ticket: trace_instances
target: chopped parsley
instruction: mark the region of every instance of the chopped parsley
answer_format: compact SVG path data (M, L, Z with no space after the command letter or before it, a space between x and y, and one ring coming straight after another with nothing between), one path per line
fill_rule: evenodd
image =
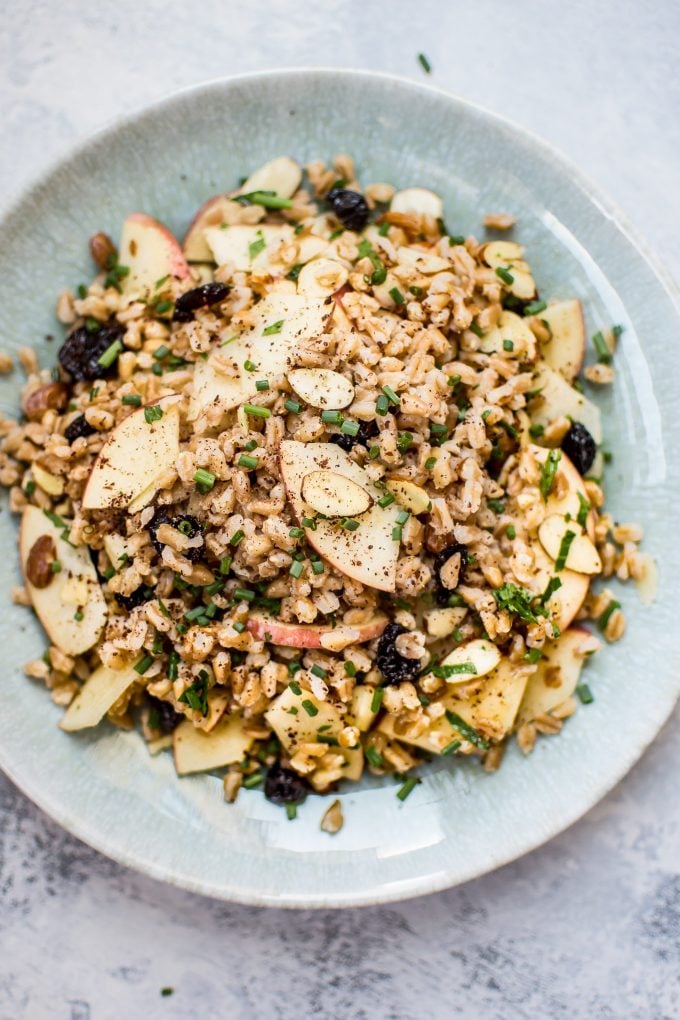
M565 567L571 545L576 537L576 532L567 529L564 534L561 541L557 557L555 561L555 569L559 572Z
M201 715L207 715L208 709L208 703L207 694L209 677L207 671L201 670L197 677L189 687L180 696L178 700L186 704L195 711L200 711Z
M272 335L280 333L284 324L285 320L278 320L278 321L266 327L263 331L262 335L265 336Z

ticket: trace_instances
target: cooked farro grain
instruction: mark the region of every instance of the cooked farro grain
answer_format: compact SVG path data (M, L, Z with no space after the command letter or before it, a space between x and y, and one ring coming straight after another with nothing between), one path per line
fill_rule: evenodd
M261 167L232 198L207 203L180 247L156 221L140 213L127 217L119 249L101 232L89 242L98 273L88 288L59 295L56 315L67 328L57 370L41 369L31 348L17 351L26 373L20 424L0 419L0 483L11 488L10 509L23 513L21 553L26 585L13 590L13 601L34 606L52 642L44 657L26 665L26 675L44 681L56 703L68 707L61 725L71 731L107 720L124 729L137 723L153 754L172 744L178 774L225 767L224 799L258 787L291 815L308 791L331 791L341 779L358 781L365 766L378 775L411 771L429 754L477 755L494 772L512 733L526 755L540 734L556 734L576 707L577 669L596 646L572 620L595 619L608 642L622 637L626 622L612 592L590 593L592 576L650 577L650 561L636 549L643 532L636 524L613 524L599 482L582 476L560 447L580 413L595 431L600 417L595 405L564 387L579 371L583 324L579 302L537 303L534 280L519 243L444 236L441 202L432 192L375 183L362 195L351 156L306 166L311 192L301 185L301 169L286 157ZM322 818L322 830L338 832L343 814L336 800ZM612 365L603 362L584 370L597 383L613 380ZM487 215L484 226L507 231L515 218L504 213ZM12 359L1 355L0 374L12 370Z

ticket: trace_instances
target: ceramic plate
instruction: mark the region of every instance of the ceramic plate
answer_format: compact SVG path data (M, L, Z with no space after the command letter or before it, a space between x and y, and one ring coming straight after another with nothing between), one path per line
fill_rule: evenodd
M181 93L100 134L61 163L28 192L0 226L0 347L37 344L43 366L54 364L59 330L52 311L56 293L91 276L86 239L99 228L117 237L121 221L132 210L146 210L181 235L198 205L274 155L288 153L303 161L349 151L356 157L360 179L430 187L445 196L447 225L453 233L480 233L483 211L513 210L543 296L582 298L590 333L617 322L626 326L617 361L616 386L599 397L613 463L607 477L608 505L617 520L641 520L646 530L645 546L661 563L658 601L643 608L632 586L619 595L629 617L625 640L604 650L587 669L596 701L576 714L559 737L542 740L528 760L511 748L499 773L489 776L473 763L432 764L410 799L401 804L391 780L340 791L346 826L333 838L318 830L325 802L310 796L293 824L258 792L242 791L235 806L226 806L216 776L177 780L169 754L151 758L139 736L102 726L94 733L69 736L56 729L60 713L40 685L23 677L22 664L45 648L40 626L26 609L5 604L0 623L4 668L0 764L23 791L62 825L106 855L153 876L211 896L254 904L305 906L352 905L394 900L443 889L488 871L535 848L584 814L626 773L667 718L680 688L680 632L673 617L680 558L674 509L680 498L677 401L680 322L670 295L608 202L546 146L506 122L455 97L401 80L363 73L308 70L265 74L218 82ZM0 517L4 591L17 581L16 522L5 508ZM1 411L17 413L17 376L0 382Z

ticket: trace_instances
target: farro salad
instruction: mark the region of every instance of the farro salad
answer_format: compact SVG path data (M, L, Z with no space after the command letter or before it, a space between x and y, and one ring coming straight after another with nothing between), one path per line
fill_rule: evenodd
M449 233L440 197L427 189L358 184L352 159L341 155L329 166L277 157L235 189L201 206L181 245L161 223L141 212L127 216L118 248L101 232L90 239L95 279L59 296L56 315L67 328L55 368L39 369L32 349L19 354L26 370L21 422L1 420L0 483L10 488L10 508L21 515L20 552L25 584L13 597L34 608L51 642L43 657L25 667L66 710L60 726L69 733L108 722L125 730L138 726L152 754L171 747L178 775L223 769L226 800L256 786L292 816L309 791L325 793L364 773L396 777L402 801L419 781L413 770L430 756L475 756L492 772L511 736L527 754L540 734L554 734L591 692L579 674L599 641L583 622L592 619L609 642L622 637L626 621L610 591L591 592L591 580L614 575L652 584L653 562L638 550L641 528L615 522L603 509L601 415L579 382L587 343L580 301L540 297L522 246L504 235L516 225L506 212L485 217L486 240ZM609 384L619 327L594 335L596 361L583 371L591 383ZM325 812L321 827L334 833L343 822L338 801Z

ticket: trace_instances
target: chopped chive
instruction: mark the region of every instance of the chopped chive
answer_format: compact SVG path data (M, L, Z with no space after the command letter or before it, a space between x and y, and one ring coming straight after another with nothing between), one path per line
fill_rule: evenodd
M222 590L223 585L223 581L220 577L207 586L202 590L208 595L211 596L218 593Z
M152 357L157 360L162 360L170 353L170 349L165 345L161 345L153 352Z
M590 704L594 701L594 697L588 684L582 683L577 685L576 689L576 693L583 705L584 704Z
M84 614L81 610L77 610L74 614L74 618L77 622L81 622L84 618Z
M163 366L158 362L153 364L151 370L154 375L159 376L163 374Z
M288 820L295 820L297 816L297 803L286 803L285 807L286 813Z
M299 683L295 680L291 680L288 685L293 694L297 696L301 695L302 689ZM289 665L296 665L300 669L300 663L292 663Z
M301 410L301 404L297 401L289 398L284 401L284 408L291 413L298 414Z
M341 425L343 419L340 411L334 410L323 410L321 416L322 423L330 424Z
M389 407L389 401L386 395L382 394L377 398L375 407L376 413L381 416L385 416L387 414Z
M532 648L527 651L524 656L524 659L532 664L537 664L543 657L543 651L539 648Z
M289 537L300 538L304 537L305 533L304 528L298 527L294 527L289 530Z
M173 307L173 302L169 300L164 300L159 302L155 305L154 310L157 314L163 314L169 312Z
M396 520L397 524L403 525L407 522L410 516L410 512L406 510L401 510L397 515Z
M555 561L555 569L559 572L565 567L571 545L576 537L576 532L569 530L567 530L564 534L561 541L557 557Z
M387 492L377 501L379 506L383 508L387 507L396 501L394 496L391 492Z
M368 457L369 455L369 460L374 460L380 458L380 447L377 445L372 445L369 450Z
M381 387L384 394L393 405L399 406L400 399L390 386L386 385Z
M561 456L561 451L555 449L551 449L542 467L539 486L542 496L546 501L552 488Z
M452 741L442 749L441 753L444 757L454 753L456 751L462 746L461 741L455 739Z
M152 664L154 660L150 654L146 654L134 665L134 670L140 675L144 675Z
M514 282L514 277L511 272L507 268L501 267L497 267L495 270L496 275L505 283L508 285L512 285Z
M304 528L307 528L315 532L317 526L315 518L303 517L301 522Z
M233 624L233 629L238 633L243 633L246 629L246 624L241 621L235 621Z
M132 406L137 407L141 406L142 400L141 396L137 394L129 394L122 397L122 404L128 406Z
M421 299L424 294L424 289L418 286L413 285L409 287L409 292L413 294L417 299Z
M421 52L417 56L418 61L426 74L431 74L432 70L432 67L428 59L425 54Z
M202 468L196 470L194 476L194 480L200 492L204 494L212 489L216 481L216 477L213 473Z
M450 246L459 246L464 244L466 239L464 235L450 235L448 240Z
M245 538L245 533L242 529L238 529L232 536L229 541L229 544L234 547L238 546L241 541Z
M85 321L85 326L87 331L93 333L98 331L101 325L99 321L93 317L87 317Z
M385 222L381 223L378 229L378 232L380 236L384 237L388 236L390 226L389 222L385 221Z
M373 713L377 713L381 706L384 694L384 687L376 687L373 694L371 702L371 710Z
M144 416L145 420L149 425L163 417L163 411L161 407L157 405L144 407Z
M228 574L231 568L232 560L231 556L225 556L220 559L219 568L220 575L224 575ZM233 545L233 539L232 542Z
M87 286L83 284L79 284L77 288L77 295L79 299L83 300L87 297L88 291Z
M234 197L234 201L245 204L259 205L271 209L284 209L291 208L293 203L291 199L280 196L274 191L254 191L246 194L240 194Z
M615 611L621 608L620 603L614 600L612 600L605 609L596 622L598 627L601 631L605 631L611 617Z
M271 416L271 411L267 408L247 403L243 405L243 409L246 414L257 417L268 418Z
M604 463L609 464L613 461L613 454L609 451L603 450L602 455Z
M437 677L443 679L448 679L452 676L468 674L477 675L477 669L473 662L468 661L458 664L443 665L432 667L432 673Z
M278 321L266 327L263 331L262 335L265 336L272 335L280 333L284 324L285 320L278 320Z
M402 527L396 525L392 530L392 540L397 542L401 542L402 538Z
M110 367L116 360L123 349L123 346L120 340L116 339L103 353L97 360L98 365L104 368Z
M256 233L256 240L248 244L249 256L251 261L256 258L258 254L262 252L266 247L266 243L262 231L258 230Z
M50 562L50 568L51 572L55 574L61 572L62 568L61 562L57 559Z
M243 787L246 789L253 789L262 784L264 780L264 775L260 770L246 777L243 781Z
M171 651L169 655L169 658L167 670L168 679L173 680L177 680L178 672L179 656L177 652Z
M383 757L375 746L371 745L365 748L365 755L371 765L378 768L383 765Z
M323 573L325 569L323 561L319 560L312 560L312 569L313 573L319 575Z
M505 505L500 499L487 499L487 506L494 512L498 514L504 513L505 509Z
M502 345L504 350L510 352L514 351L514 342L509 339L503 339Z
M396 286L390 289L389 293L396 305L398 306L403 304L405 299L403 295Z
M244 370L250 372L257 371L258 365L253 362L248 358L243 364Z
M359 423L352 421L347 420L343 420L340 428L342 433L350 436L355 437L358 435L360 427Z
M270 382L266 379L261 379L256 381L256 387L257 391L262 392L266 391L270 389Z
M315 704L309 699L306 699L301 702L302 706L306 712L311 718L317 715L319 710Z
M484 337L484 333L478 323L472 322L469 327L470 331L480 339Z
M303 267L303 263L298 263L293 266L290 271L286 274L286 278L295 282L296 282Z
M352 661L348 660L344 662L344 671L346 675L351 677L355 677L357 672L356 667Z
M397 443L397 447L401 453L407 452L413 444L413 434L407 431L398 433Z
M329 241L332 241L343 235L346 229L342 227L338 227L337 229L333 230L329 236Z
M315 663L312 667L310 671L311 673L321 679L325 679L328 675L328 671Z
M472 727L463 719L458 715L450 710L446 710L446 717L451 724L459 731L464 738L478 748L486 750L489 746L489 742L485 739Z
M448 434L448 427L444 424L434 422L430 424L430 432L434 435L444 435Z
M184 618L190 622L197 620L204 615L206 606L201 605L188 610L184 614Z
M437 462L437 458L432 456L428 458L425 462L424 466L427 471L432 470L436 466Z
M593 335L592 340L598 356L598 361L601 363L607 364L611 363L612 357L611 352L601 331L598 331Z
M513 540L516 536L516 530L514 525L510 524L506 526L505 531L507 538Z
M242 588L237 588L233 590L233 595L236 600L254 601L256 597L256 593Z
M591 508L589 503L581 493L580 491L577 491L577 495L579 500L579 511L577 517L577 523L583 527L586 527L587 518Z
M415 777L409 777L399 789L396 794L398 799L403 802L405 801L415 788L421 781L421 780Z
M529 428L529 432L532 438L538 438L543 434L545 430L543 425L539 424L532 424Z
M345 530L350 532L354 532L359 528L360 524L358 521L352 518L343 518L340 522L340 526Z
M524 308L523 313L525 317L535 315L543 311L547 308L547 303L544 301L538 300L529 303Z
M244 453L239 456L238 462L238 466L253 470L257 468L259 463L259 459L250 455Z
M289 570L289 574L295 578L298 578L302 575L304 567L302 562L298 561L294 561L291 565Z

